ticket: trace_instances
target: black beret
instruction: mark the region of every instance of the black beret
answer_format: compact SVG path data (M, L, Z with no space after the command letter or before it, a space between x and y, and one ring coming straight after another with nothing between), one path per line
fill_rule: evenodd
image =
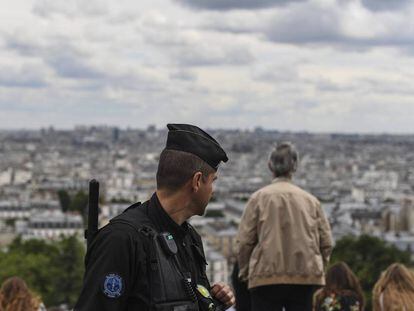
M169 129L167 141L165 149L183 151L196 155L216 170L217 170L220 161L227 162L228 158L224 150L214 138L204 131L196 126L185 124L167 124L167 128Z

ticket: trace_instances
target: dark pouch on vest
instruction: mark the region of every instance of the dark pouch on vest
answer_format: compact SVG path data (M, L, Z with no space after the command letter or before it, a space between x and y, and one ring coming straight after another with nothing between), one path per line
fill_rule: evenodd
M173 239L169 234L157 234L152 237L150 245L150 280L152 306L151 310L158 311L199 311L194 293L194 301L189 293L189 289L192 291L191 285L180 270L179 266L176 262L176 247L170 247Z

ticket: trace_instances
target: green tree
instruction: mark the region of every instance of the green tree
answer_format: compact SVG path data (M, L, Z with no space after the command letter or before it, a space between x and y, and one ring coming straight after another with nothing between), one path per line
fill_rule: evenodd
M16 220L16 218L9 218L11 219L6 219L5 221L5 225L10 227L14 227Z
M55 299L59 302L68 304L72 307L75 303L82 287L82 280L84 269L83 263L84 253L84 247L75 236L73 236L60 240L57 244L59 252L54 257L52 260L55 266L59 266L59 282L56 283L55 291L57 296Z
M362 235L359 237L347 236L337 241L334 249L332 255L331 263L333 264L339 261L343 261L347 263L360 280L362 288L364 291L367 302L366 310L371 310L372 290L382 271L384 271L391 263L399 262L408 265L412 264L410 257L410 253L407 251L402 251L378 238L366 235Z
M18 238L10 245L8 250L3 250L0 255L0 281L2 282L7 278L13 276L18 276L24 279L28 284L32 290L41 295L46 303L50 303L53 299L53 290L55 274L53 263L52 261L53 255L57 253L57 248L53 245L37 240L32 240L25 242Z
M23 241L19 238L15 239L9 247L0 250L0 283L10 276L18 276L24 279L32 290L36 293L40 295L47 306L52 306L64 303L72 307L80 291L82 283L83 268L84 246L76 237L68 237L56 242L47 242L40 240L33 240Z
M58 196L62 211L64 212L68 211L71 203L71 198L67 191L65 190L59 190L57 194L58 194Z
M72 211L76 211L78 212L82 215L84 215L87 208L88 202L88 195L83 191L78 191L75 195L71 200L69 207L69 210Z
M19 237L17 237L9 246L8 248L10 252L13 252L27 254L51 254L51 255L57 252L58 251L56 247L57 246L52 243L47 243L43 240L32 239L30 240L24 241Z

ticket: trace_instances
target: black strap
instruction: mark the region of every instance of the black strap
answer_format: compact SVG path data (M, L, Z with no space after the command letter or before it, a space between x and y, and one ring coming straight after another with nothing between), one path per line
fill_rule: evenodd
M151 268L154 272L157 268L157 261L156 252L152 240L156 237L157 233L156 230L147 224L144 224L138 225L132 221L131 221L124 219L115 219L110 223L121 223L129 226L133 228L145 238L146 242L145 244L148 245L149 256L149 260Z
M125 224L131 227L137 231L139 232L139 228L132 222L122 219L117 219L115 220L114 220L110 222L111 224L116 223L120 223Z

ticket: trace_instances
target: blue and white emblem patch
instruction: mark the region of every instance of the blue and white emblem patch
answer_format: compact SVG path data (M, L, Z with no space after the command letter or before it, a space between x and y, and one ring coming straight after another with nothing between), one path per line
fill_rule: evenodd
M122 277L116 274L110 274L105 277L105 278L103 286L103 292L107 297L112 298L117 298L121 296L123 291L123 282Z

